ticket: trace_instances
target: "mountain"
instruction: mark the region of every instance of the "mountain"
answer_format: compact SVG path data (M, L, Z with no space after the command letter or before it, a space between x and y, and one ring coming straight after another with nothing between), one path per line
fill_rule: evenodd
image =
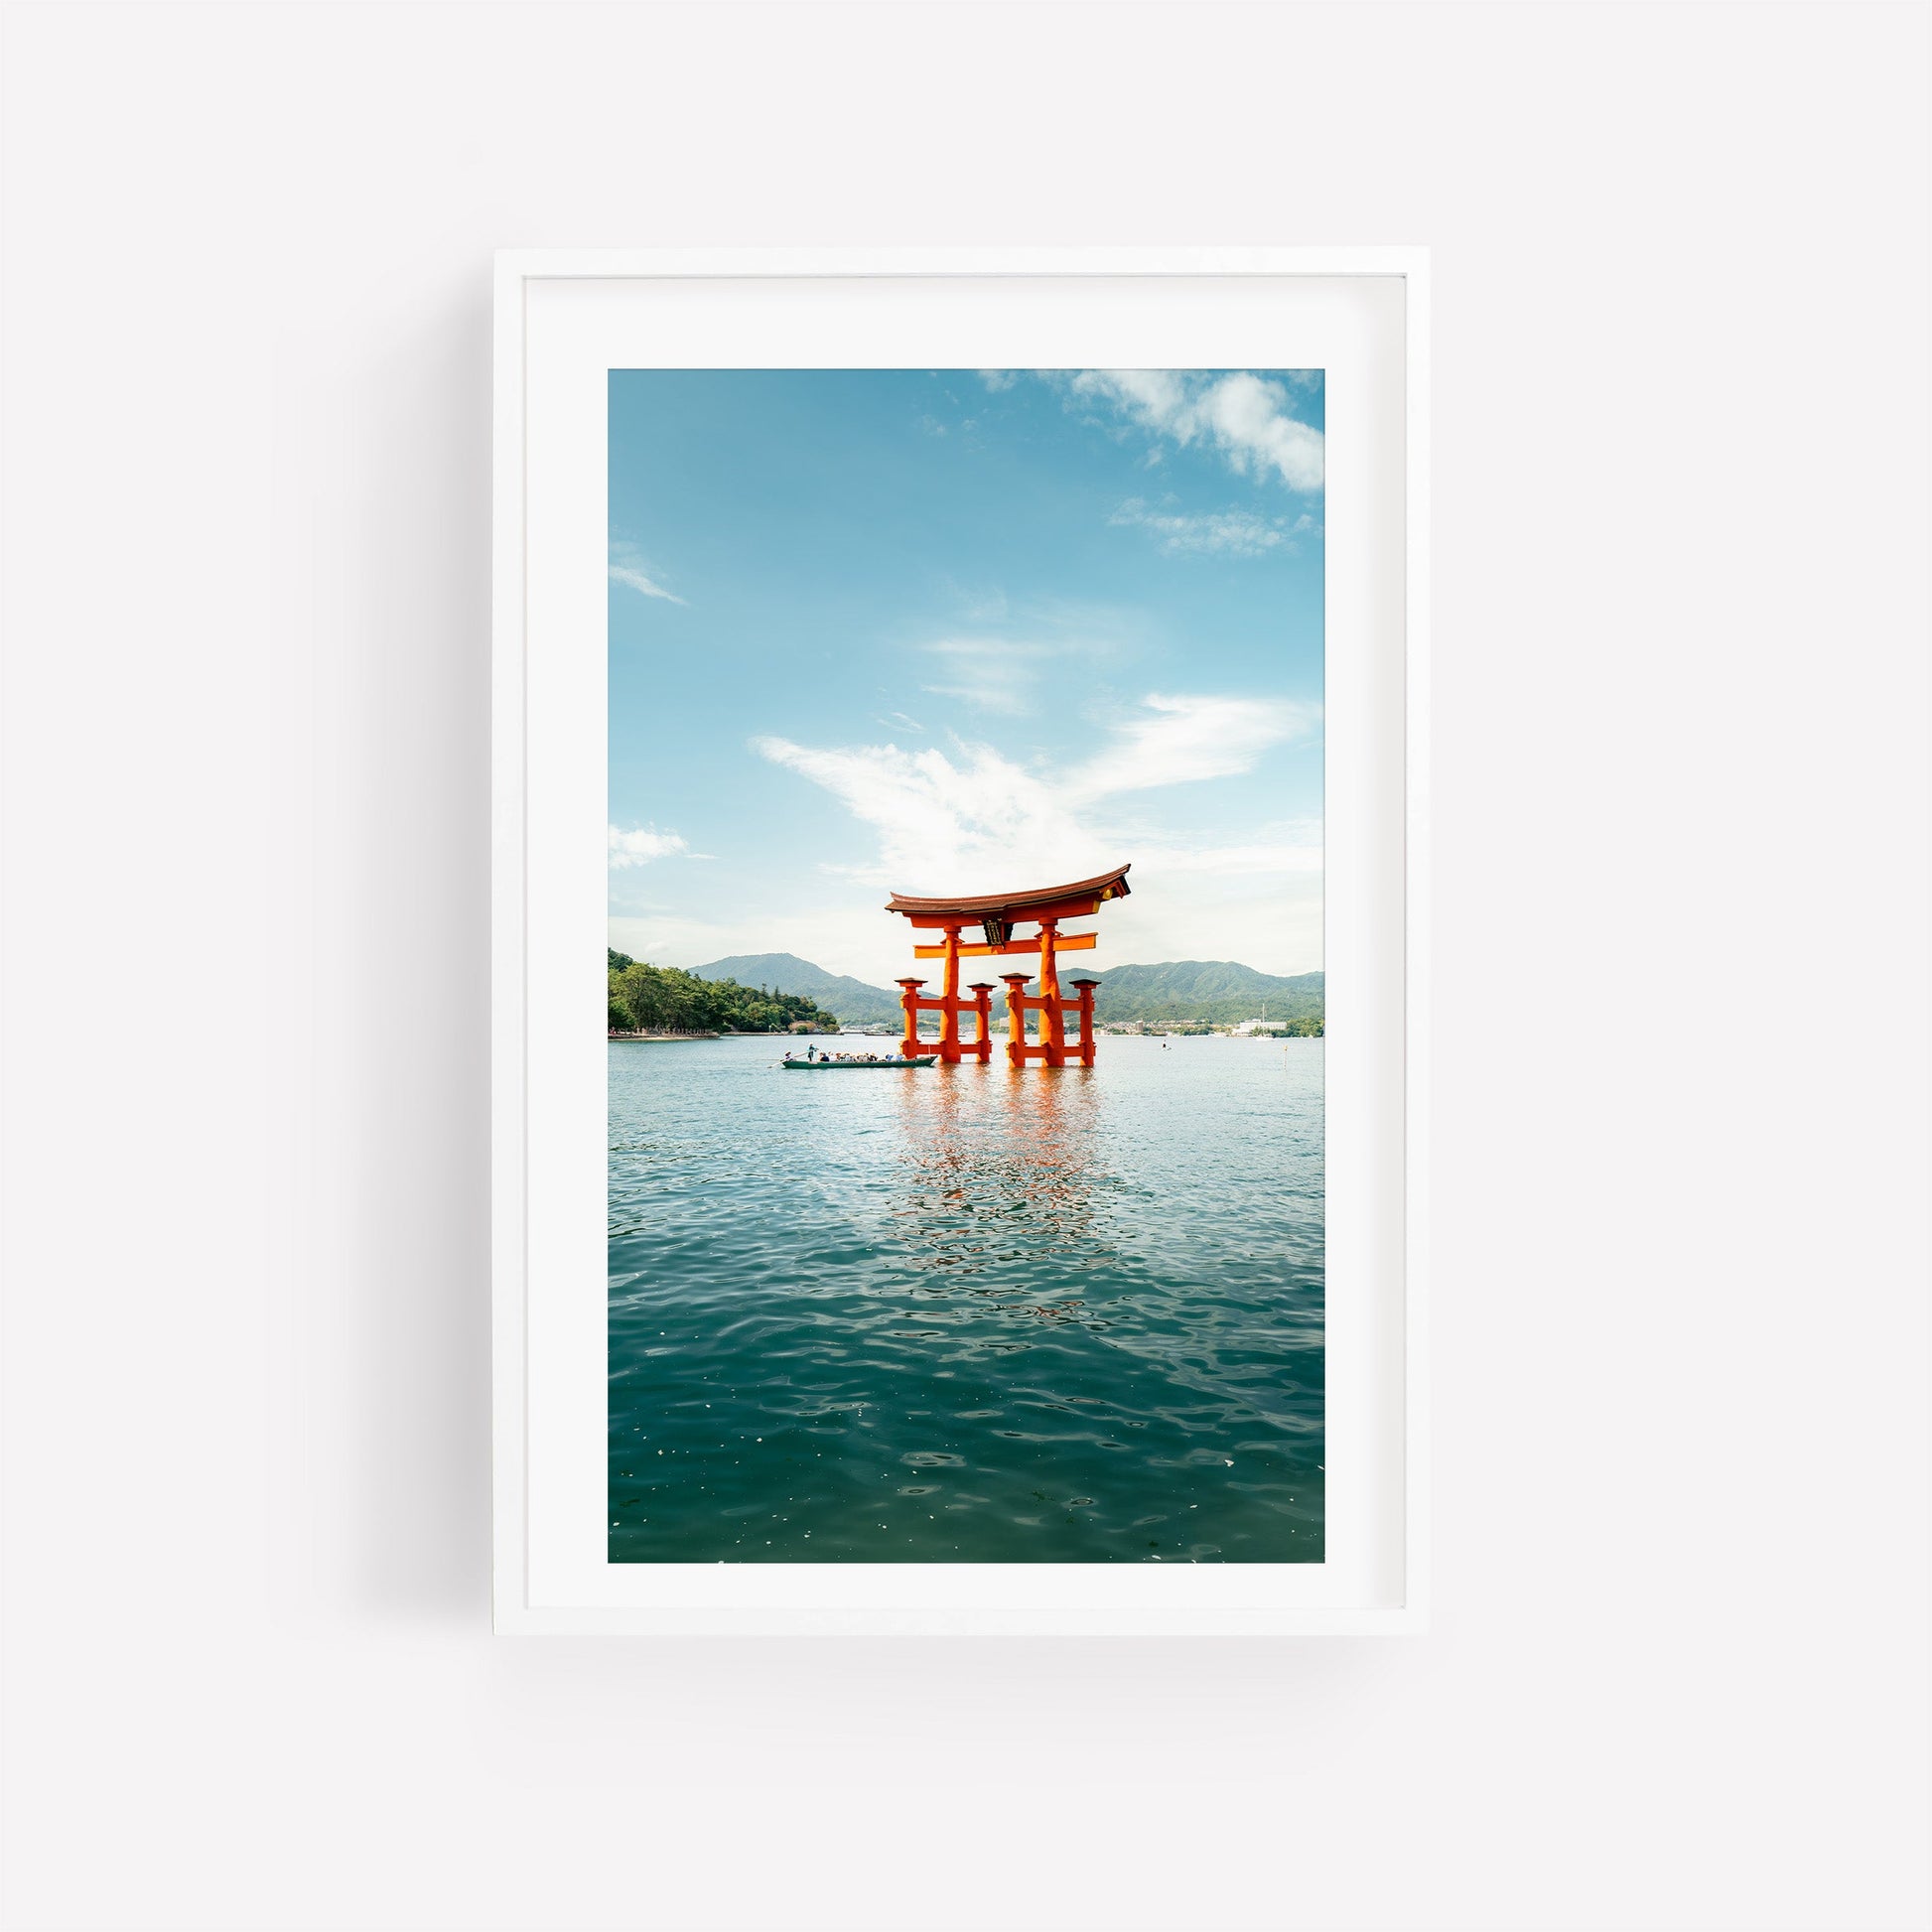
M1095 1003L1115 997L1155 1000L1210 1001L1230 997L1253 999L1311 997L1318 1001L1324 988L1324 973L1317 971L1290 977L1271 976L1235 962L1185 961L1147 965L1129 964L1092 976L1100 980Z
M874 987L849 976L834 975L788 952L730 957L687 969L707 980L731 979L746 987L766 987L773 991L810 997L847 1024L896 1023L901 1016L898 991Z
M1323 1016L1325 976L1319 971L1288 977L1268 975L1239 963L1190 961L1125 965L1106 972L1086 973L1071 957L1061 962L1060 976L1063 989L1076 976L1096 979L1095 1014L1100 1022L1199 1022L1229 1024L1265 1016L1274 1020L1311 1019Z
M1060 973L1063 987L1076 975L1097 979L1095 1014L1102 1022L1233 1023L1263 1016L1282 1021L1323 1016L1324 976L1320 971L1286 977L1269 975L1233 961L1189 961L1124 965L1103 973L1087 973L1076 954L1062 958ZM849 1024L896 1023L901 1015L897 991L832 974L788 952L729 957L689 969L704 979L733 979L742 985L808 997ZM992 999L996 1018L1004 1012L1004 987ZM982 966L1000 967L1001 961L968 961L976 978ZM917 970L931 974L936 991L937 970L931 962L921 962Z

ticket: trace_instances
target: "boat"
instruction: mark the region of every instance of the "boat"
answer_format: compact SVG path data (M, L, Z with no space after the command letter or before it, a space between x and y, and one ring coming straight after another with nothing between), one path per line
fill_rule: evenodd
M820 1058L807 1060L784 1058L779 1065L792 1070L871 1070L932 1066L939 1055L935 1054L921 1056L864 1059L844 1059Z

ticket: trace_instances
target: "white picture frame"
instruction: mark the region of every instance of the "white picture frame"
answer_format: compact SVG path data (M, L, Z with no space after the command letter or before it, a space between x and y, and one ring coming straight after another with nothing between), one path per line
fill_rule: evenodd
M493 479L492 1239L494 1625L501 1634L1415 1634L1428 1620L1427 1148L1428 1090L1428 257L1420 248L1204 250L782 250L510 251L497 256ZM1353 1383L1329 1401L1361 1446L1359 1480L1338 1483L1349 1558L1321 1565L610 1566L602 1579L584 1532L602 1523L602 1332L603 1039L595 1062L580 1056L570 1030L596 985L572 962L602 915L603 818L602 432L590 411L613 366L1137 366L1311 365L1286 335L1324 344L1344 434L1331 433L1328 827L1331 1214L1344 1216ZM1352 401L1365 432L1352 456L1345 441ZM584 1449L598 1444L595 1502Z

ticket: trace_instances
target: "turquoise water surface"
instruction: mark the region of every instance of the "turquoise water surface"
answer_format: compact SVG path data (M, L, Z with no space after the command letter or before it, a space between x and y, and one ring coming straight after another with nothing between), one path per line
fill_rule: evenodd
M610 1044L610 1559L615 1562L940 1562L1320 1561L1323 1546L1322 1041L1105 1037L1094 1069L988 1066L811 1074L779 1070L772 1038Z

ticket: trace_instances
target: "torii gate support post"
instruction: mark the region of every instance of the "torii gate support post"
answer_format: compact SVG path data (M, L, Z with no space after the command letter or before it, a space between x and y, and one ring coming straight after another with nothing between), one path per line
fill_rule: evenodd
M959 1021L960 989L959 949L961 925L950 924L945 927L945 952L941 1004L941 1031L940 1053L944 1064L957 1064L961 1057Z
M992 1047L991 1034L990 997L994 989L992 983L973 983L970 989L975 996L975 1010L978 1031L972 1047L981 1064L990 1063Z
M1064 1010L1056 967L1057 920L1043 918L1039 923L1040 962L1039 971L1042 1042L1046 1049L1043 1057L1047 1066L1060 1067L1065 1063L1065 1038Z
M925 983L924 979L904 978L895 982L902 988L901 1001L903 1019L904 1036L901 1043L902 1057L910 1059L918 1053L918 1013L922 1005L930 1004L919 999L918 993Z
M1023 973L1001 975L1007 987L1009 1035L1007 1052L1011 1064L1016 1067L1024 1067L1028 1054L1026 1021L1027 1002L1025 990L1030 975Z
M1093 1004L1098 981L1081 977L1071 982L1077 993L1077 1009L1080 1021L1079 1058L1082 1065L1091 1069L1095 1063L1094 1012Z

